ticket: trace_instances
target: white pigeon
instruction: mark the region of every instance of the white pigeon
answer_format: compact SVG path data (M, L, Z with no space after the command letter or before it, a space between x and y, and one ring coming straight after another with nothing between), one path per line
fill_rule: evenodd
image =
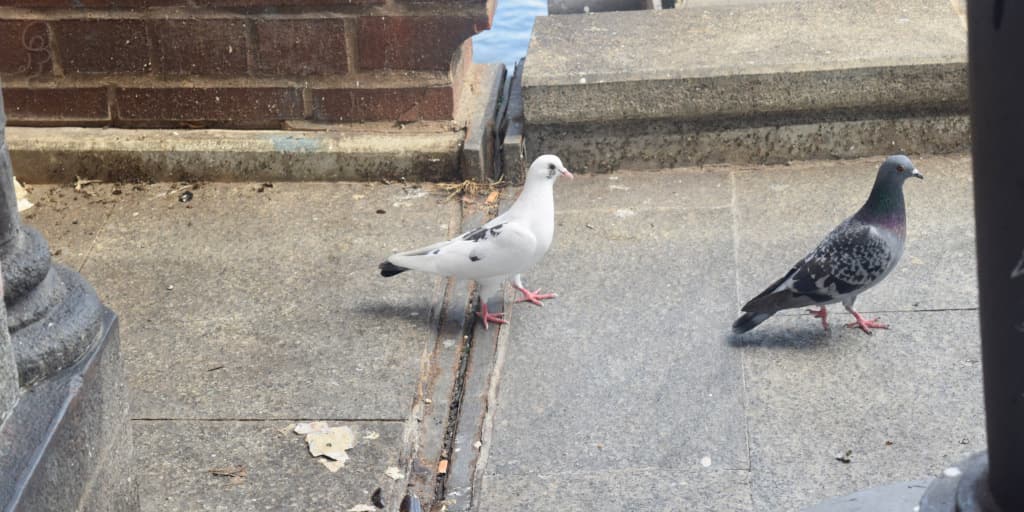
M531 292L522 285L521 274L541 260L551 245L554 231L554 212L553 185L559 175L573 177L556 155L544 155L537 158L528 169L522 193L508 210L480 227L449 240L425 247L392 255L379 265L382 276L389 277L408 270L415 270L476 281L479 288L480 310L477 314L487 329L489 322L506 323L502 313L489 313L487 299L495 294L503 282L511 277L514 287L524 295L517 302L527 301L542 307L542 300L557 297L554 293L540 294L540 289Z

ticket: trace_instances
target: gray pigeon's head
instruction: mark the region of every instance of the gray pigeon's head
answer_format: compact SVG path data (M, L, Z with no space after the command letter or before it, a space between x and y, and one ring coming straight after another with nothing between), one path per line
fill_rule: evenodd
M876 183L882 183L900 185L910 177L914 177L924 179L924 177L916 168L909 158L904 155L894 155L887 158L880 168L876 179Z
M572 178L573 176L563 165L561 160L556 155L543 155L534 160L529 169L526 176L526 181L529 182L533 181L540 182L550 181L552 184L559 175L563 175Z

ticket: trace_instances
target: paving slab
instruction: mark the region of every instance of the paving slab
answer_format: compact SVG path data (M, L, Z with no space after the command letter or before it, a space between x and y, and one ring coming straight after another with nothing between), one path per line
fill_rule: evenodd
M556 186L556 209L558 213L577 213L592 212L595 220L608 220L620 218L645 209L728 208L732 203L732 186L729 174L732 168L694 168L690 167L654 173L625 170L609 175L583 174L571 180L561 180ZM565 162L568 169L573 170L571 162Z
M720 470L699 467L695 469L657 469L637 468L600 471L518 475L489 475L484 477L480 512L561 510L583 510L596 512L645 511L743 512L751 510L751 499L749 491L749 472L739 470Z
M876 157L854 160L796 163L787 167L764 168L754 172L737 172L737 194L739 293L743 302L754 297L815 247L827 233L861 206L867 197L882 159ZM864 311L906 311L932 309L977 308L977 291L973 207L973 188L969 158L962 156L925 156L912 158L925 177L924 181L912 180L904 185L908 222L908 236L905 252L898 266L886 280L858 298L857 306ZM841 306L831 306L844 320L850 317Z
M713 335L734 303L734 290L728 278L729 265L716 269L711 261L728 260L733 248L727 239L719 243L672 226L679 212L643 214L590 235L586 227L562 229L577 235L572 242L589 245L588 255L578 253L531 275L530 284L559 292L558 304L533 311L520 304L510 316L517 323L511 336L500 389L490 467L496 473L552 472L557 470L638 467L671 468L696 463L706 456L727 468L746 467L745 432L734 420L740 413L739 353L715 343ZM729 223L728 211L701 211L689 219L694 223ZM683 372L704 385L684 385L676 376ZM657 258L651 253L679 255L676 265ZM573 276L569 268L588 268L591 276ZM619 251L599 253L596 246L610 244ZM583 220L580 216L562 216L565 223ZM673 343L651 343L658 338L672 339ZM548 258L556 260L560 253L552 251ZM674 312L668 321L665 311Z
M687 203L718 204L729 200L729 173L668 172L641 186L639 176L595 177L557 184L556 191L556 232L554 246L542 263L524 277L529 285L561 294L542 309L520 303L507 309L511 323L502 369L484 478L487 483L479 505L482 510L530 510L546 508L581 509L600 502L599 510L615 510L618 503L651 504L647 497L634 501L643 488L664 497L685 486L684 481L721 483L723 490L694 492L719 493L723 511L750 497L737 482L744 479L725 470L747 468L746 433L742 422L742 387L739 352L714 339L735 306L734 270L732 266L731 213L727 206L686 208ZM627 192L607 185L630 187L631 200L594 209L573 200ZM628 485L591 494L583 490L604 486L634 471L638 488ZM643 475L668 472L663 482L640 483ZM700 474L703 460L718 471L714 476ZM650 204L640 199L648 193L655 198ZM696 187L684 185L693 176Z
M257 193L257 185L207 185L192 191L194 199L182 204L176 194L140 193L117 205L106 228L96 240L89 264L82 269L104 299L123 318L127 373L133 394L133 415L144 418L266 418L405 419L419 375L421 353L429 337L429 313L436 279L413 273L385 281L375 272L377 262L396 249L417 246L446 235L458 205L438 203L443 196L415 186L281 184Z
M929 485L931 479L924 479L908 482L892 483L858 491L850 495L832 498L804 510L801 512L905 512L919 506L922 496Z
M343 468L334 473L309 454L304 437L290 431L294 424L286 421L226 422L199 422L135 421L136 466L142 512L178 510L183 511L328 510L348 510L359 505L373 507L371 499L375 490L396 485L395 480L385 475L388 467L398 466L403 425L394 423L364 422L331 423L331 426L347 426L356 433L356 444L346 452L350 457ZM210 474L213 469L236 468L244 465L245 477L238 479Z
M869 335L836 325L828 335L804 318L784 317L731 340L733 346L742 347L747 396L746 415L750 438L753 497L756 510L797 510L824 500L882 484L927 478L985 447L979 337L977 311L888 313L894 329ZM849 452L847 463L836 460Z
M130 188L131 184L123 187L109 184L91 184L78 191L68 185L44 185L28 185L31 200L36 205L22 213L23 219L29 224L44 233L49 244L51 253L55 260L80 272L87 259L96 238L107 221L115 203L120 201L119 196L123 194L123 188Z
M393 251L433 241L458 229L461 208L433 186L311 183L90 185L77 192L69 186L33 186L33 199L41 199L26 217L52 240L57 260L75 264L122 319L126 372L139 442L137 451L144 510L253 510L315 507L334 502L344 511L357 504L367 504L375 485L396 481L383 476L384 464L407 472L412 440L408 427L419 390L425 350L436 348L435 308L446 283L430 276L410 274L386 281L376 273L376 263ZM297 420L333 420L380 432L368 457L355 457L343 474L332 474L310 457L298 436L289 433L283 446L275 429ZM206 471L228 458L248 466L250 487L245 492ZM396 498L404 490L404 480L385 489L386 499ZM187 203L178 199L185 190L193 195Z

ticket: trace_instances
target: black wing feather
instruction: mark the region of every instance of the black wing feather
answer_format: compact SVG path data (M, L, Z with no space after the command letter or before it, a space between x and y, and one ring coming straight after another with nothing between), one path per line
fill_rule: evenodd
M815 250L799 262L786 274L745 305L742 311L759 312L773 312L783 309L826 303L875 283L892 264L892 251L883 240L871 233L871 226L849 219L829 234ZM790 279L791 284L781 289L779 288Z

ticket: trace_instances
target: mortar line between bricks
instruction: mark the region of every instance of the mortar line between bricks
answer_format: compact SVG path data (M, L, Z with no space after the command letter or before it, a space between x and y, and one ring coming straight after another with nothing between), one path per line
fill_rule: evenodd
M364 422L387 423L405 423L408 418L388 418L384 419L378 418L344 418L322 417L283 417L261 418L198 418L176 417L140 417L136 418L131 418L131 422L152 422L165 421L198 422L224 423L231 422L245 422L254 423L258 422L305 421L344 422Z

